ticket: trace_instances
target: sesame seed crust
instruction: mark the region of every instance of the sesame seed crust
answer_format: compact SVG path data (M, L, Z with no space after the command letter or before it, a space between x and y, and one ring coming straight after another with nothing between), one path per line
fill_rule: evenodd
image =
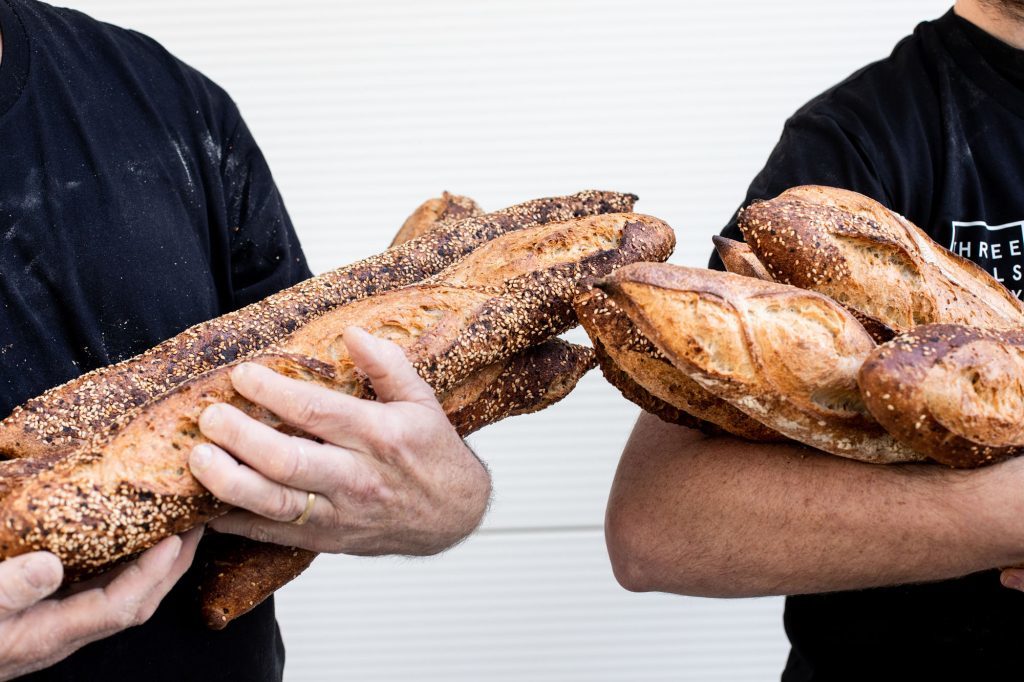
M884 341L923 323L957 323L997 329L1015 328L1024 324L1024 305L980 266L945 249L912 223L869 198L851 191L819 186L803 186L789 189L770 201L756 202L742 210L737 221L747 243L775 280L826 294L855 313L875 338Z
M393 247L419 237L436 228L438 224L450 220L457 220L482 215L483 211L473 199L444 192L441 197L429 199L415 209L405 221L389 246Z
M630 262L667 259L675 239L669 226L651 217L628 213L583 218L529 228L501 237L507 246L474 253L431 282L385 292L338 307L311 320L266 351L250 358L275 370L358 396L372 396L368 382L355 371L340 334L353 324L400 344L421 375L442 395L483 368L539 343L577 324L571 298L583 277L605 275ZM202 523L227 510L199 485L188 470L187 457L193 446L206 442L197 425L201 410L215 402L229 403L276 428L281 423L234 392L228 373L236 361L188 380L139 408L119 415L110 427L66 455L49 460L43 470L4 479L0 509L0 555L5 558L36 549L52 550L63 561L68 577L82 577L149 547L163 537ZM465 285L473 272L493 286L472 287Z
M30 400L0 422L0 455L11 458L50 455L79 447L119 417L134 410L168 390L208 370L254 355L309 321L346 303L419 281L446 268L488 240L525 227L568 220L584 216L631 210L636 196L612 192L586 191L574 195L534 200L495 212L446 222L427 233L383 253L311 279L241 309L190 328L134 358L87 373Z

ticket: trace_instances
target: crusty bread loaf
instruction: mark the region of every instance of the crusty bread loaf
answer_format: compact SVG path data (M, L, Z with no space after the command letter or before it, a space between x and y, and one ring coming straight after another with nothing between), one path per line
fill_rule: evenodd
M771 200L755 203L740 212L739 225L747 242L775 280L825 294L877 326L868 330L883 338L885 328L900 334L920 324L955 323L998 329L1014 328L1024 324L1024 305L990 275L974 263L948 251L907 220L873 200L855 192L819 186L803 186L790 189Z
M675 241L670 227L654 218L632 214L613 214L532 228L500 238L506 245L473 254L445 272L455 282L480 280L487 271L503 277L516 274L513 264L518 263L522 273L488 290L438 283L413 286L353 302L307 322L271 350L250 358L281 372L358 396L372 396L368 383L354 368L342 339L343 329L356 325L400 345L425 380L440 394L451 389L480 369L541 342L577 323L571 302L577 283L585 277L606 274L629 262L667 258ZM4 558L38 549L53 551L64 563L69 577L94 572L225 511L225 507L204 490L187 470L188 452L205 441L197 426L199 414L211 403L226 402L275 427L280 424L274 416L242 399L230 385L230 365L208 371L117 420L110 430L34 475L5 481L7 491L0 501L0 555ZM500 269L493 266L503 255L508 257Z
M627 315L603 292L587 281L576 298L575 305L580 322L590 337L605 378L629 400L665 421L713 433L727 432L753 441L778 441L786 438L709 392L674 366L637 328Z
M434 229L439 223L481 215L483 212L473 199L444 192L441 197L429 199L418 207L414 211L405 221L389 246L393 247L419 237Z
M836 455L877 463L921 460L921 456L896 442L868 413L861 400L856 381L857 370L875 345L861 325L843 308L823 295L785 285L721 272L642 262L622 269L597 283L672 363L704 388L783 435Z
M33 456L56 453L80 445L119 417L202 372L253 355L308 321L349 302L415 282L442 270L490 239L531 225L546 224L591 215L630 210L636 196L618 193L587 191L575 195L530 201L496 212L446 223L416 239L381 254L306 281L235 312L201 323L129 360L93 371L28 401L0 423L0 455L8 457Z
M558 340L551 340L476 372L466 381L440 398L445 410L459 434L465 436L483 427L508 417L540 411L564 398L594 363L592 349ZM201 586L202 618L209 628L222 629L235 619L246 613L303 572L318 555L314 552L297 548L256 542L242 537L213 534L213 539L197 560L204 567Z
M772 277L747 244L718 235L713 235L712 240L715 248L727 271L736 274L769 281L773 281Z
M480 370L440 399L456 430L465 435L488 423L509 416L540 410L564 397L593 363L593 350L553 340ZM268 596L304 571L317 555L310 551L238 538L234 540L219 537L207 547L202 547L201 562L205 567L202 589L202 610L204 620L210 628L220 629L261 602ZM408 218L392 242L392 247L423 235L445 220L479 212L475 202L464 197L456 197L445 192L441 198L426 201Z
M869 355L859 373L859 382L865 403L872 414L894 437L923 455L950 466L964 468L979 466L1024 453L1024 331L990 331L958 325L923 325L879 347Z

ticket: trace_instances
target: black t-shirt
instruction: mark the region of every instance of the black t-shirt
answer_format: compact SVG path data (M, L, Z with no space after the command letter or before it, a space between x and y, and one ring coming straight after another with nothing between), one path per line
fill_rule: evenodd
M824 184L855 190L874 198L910 219L943 245L978 262L1020 297L1024 280L1024 52L1012 48L950 12L938 20L921 24L884 60L874 63L811 101L787 121L779 143L749 189L743 204L775 196L794 184ZM840 593L789 597L784 621L792 646L784 681L826 680L999 680L1024 678L1024 594L1003 588L993 570L950 581ZM741 240L734 218L722 234ZM721 268L720 259L712 256L711 267Z
M233 102L222 90L143 35L99 23L77 12L25 0L0 0L3 49L0 65L0 418L25 400L86 371L130 357L196 323L240 307L310 276L300 246L264 159ZM198 617L196 576L190 572L172 592L149 623L87 647L31 680L280 680L284 654L271 600L218 634L205 630Z

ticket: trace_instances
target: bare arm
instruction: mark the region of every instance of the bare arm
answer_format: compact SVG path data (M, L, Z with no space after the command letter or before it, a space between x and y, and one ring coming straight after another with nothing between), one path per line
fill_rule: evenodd
M1024 564L1024 494L1024 462L1013 461L974 471L956 471L932 465L870 465L820 454L802 446L756 444L725 437L710 437L642 415L623 454L610 496L606 527L608 547L616 577L627 589L722 597L809 593L945 579L993 567Z

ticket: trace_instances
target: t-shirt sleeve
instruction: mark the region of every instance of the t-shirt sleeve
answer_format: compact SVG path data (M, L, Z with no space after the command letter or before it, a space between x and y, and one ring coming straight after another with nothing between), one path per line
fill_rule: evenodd
M878 173L864 135L852 134L831 117L820 113L800 112L786 122L781 136L764 167L753 180L741 205L746 206L755 201L773 198L790 187L809 184L833 186L862 193L886 205L891 205L890 198ZM720 234L741 242L743 238L737 224L738 209ZM708 266L713 269L724 270L724 264L713 251Z
M230 294L234 308L242 307L290 286L311 276L302 248L266 160L243 119L234 108L235 124L223 144L221 171L223 180L230 267Z

